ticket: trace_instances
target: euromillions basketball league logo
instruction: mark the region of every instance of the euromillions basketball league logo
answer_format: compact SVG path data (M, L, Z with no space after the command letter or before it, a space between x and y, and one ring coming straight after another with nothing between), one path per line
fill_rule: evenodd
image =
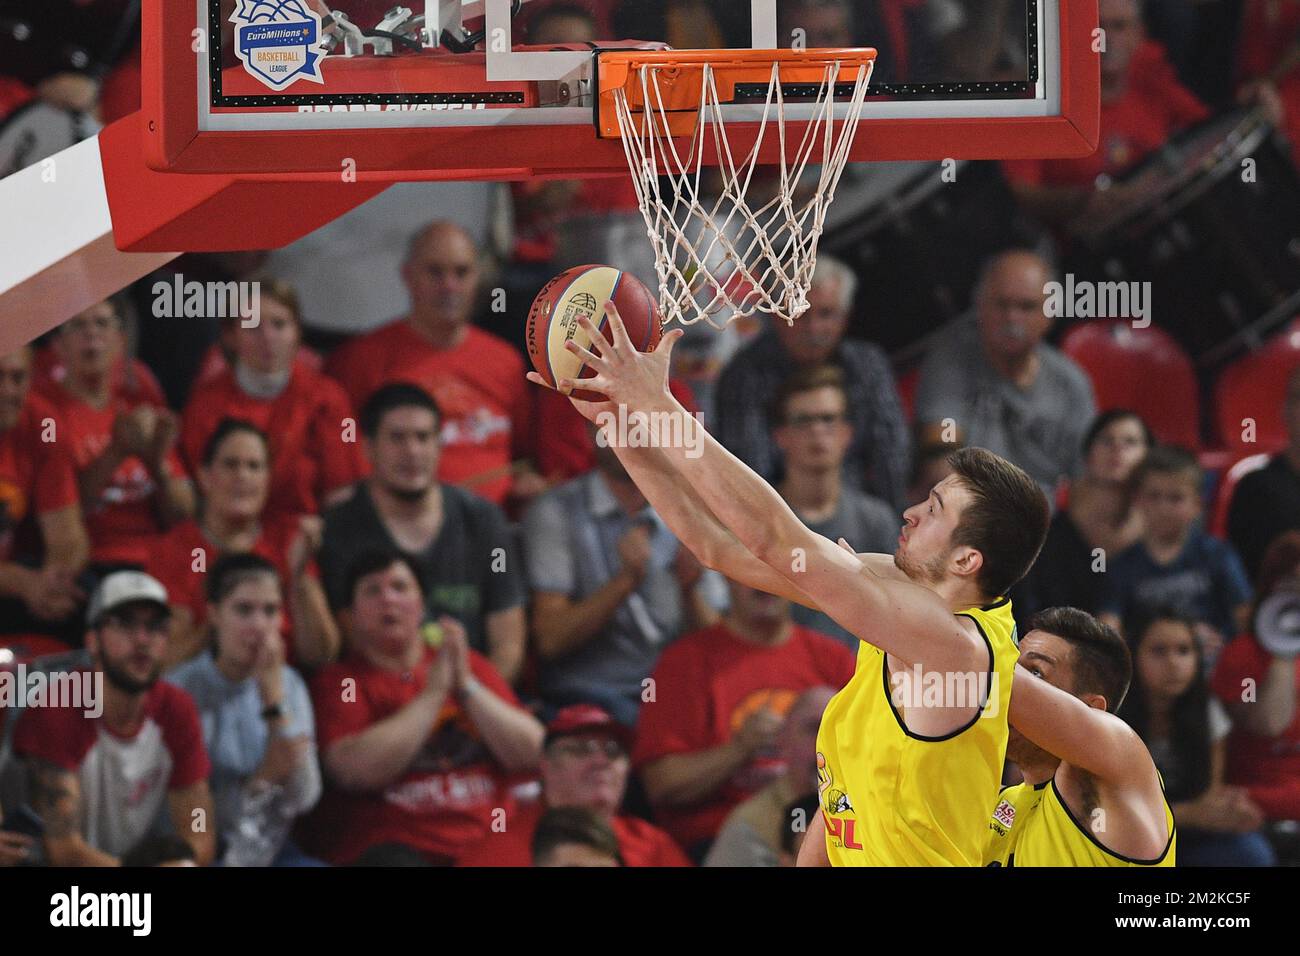
M235 25L236 52L248 72L272 89L280 89L290 83L300 80L324 83L318 66L322 53L319 46L322 32L320 16L308 6L306 0L238 0L236 9L230 19Z

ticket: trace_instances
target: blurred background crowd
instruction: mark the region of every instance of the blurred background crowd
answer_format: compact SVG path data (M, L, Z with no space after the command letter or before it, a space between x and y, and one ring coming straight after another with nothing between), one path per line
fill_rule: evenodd
M823 706L852 674L856 640L826 617L725 580L685 552L568 400L526 385L523 320L540 285L573 264L610 261L656 282L632 183L622 179L518 184L405 184L283 251L186 257L0 361L0 669L103 677L103 714L0 703L0 864L789 866L816 802L815 737ZM1134 682L1121 713L1150 746L1175 811L1182 865L1270 865L1300 861L1300 662L1256 638L1260 602L1300 587L1300 271L1300 3L1295 0L1104 0L1102 149L1085 160L960 163L950 178L934 163L851 167L833 209L806 314L791 326L750 321L692 332L675 355L672 389L729 449L770 480L811 528L863 551L893 552L904 512L948 473L947 456L965 444L990 448L1027 469L1057 507L1045 551L1012 596L1018 621L1047 606L1079 606L1121 629L1134 655ZM139 98L138 11L131 0L0 0L0 175L133 110ZM939 78L937 63L996 78L1016 71L1016 50L978 39L1016 6L993 0L789 0L781 17L807 29L809 46L874 45L888 51L881 82ZM680 0L647 20L632 2L533 3L521 28L534 45L631 35L687 47L740 43L732 3ZM260 281L260 321L155 315L156 284ZM1050 283L1151 282L1150 309L1054 317Z

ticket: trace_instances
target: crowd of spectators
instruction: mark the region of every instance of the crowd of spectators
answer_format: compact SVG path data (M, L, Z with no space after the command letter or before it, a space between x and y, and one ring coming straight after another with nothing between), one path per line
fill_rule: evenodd
M409 304L401 315L361 315L349 340L313 333L300 276L252 260L219 268L261 282L260 322L225 319L171 353L147 348L151 326L129 295L103 302L0 361L0 649L103 682L102 714L64 708L0 711L0 864L789 866L816 802L815 733L823 707L852 674L858 640L823 615L720 578L680 545L611 452L564 399L526 384L520 316L540 283L596 248L615 258L637 213L626 182L517 185L515 241L494 261L476 232L439 215L390 252ZM1181 863L1266 865L1278 861L1280 833L1300 817L1300 659L1268 650L1255 633L1259 602L1300 584L1300 370L1278 397L1290 441L1236 487L1218 537L1206 513L1211 483L1195 450L1165 445L1136 409L1099 408L1092 379L1054 341L1045 288L1056 277L1051 236L1081 210L1123 199L1096 186L1235 96L1254 97L1299 128L1296 73L1260 83L1288 53L1273 37L1297 25L1265 3L1242 0L1240 72L1190 82L1207 23L1164 3L1137 0L1100 0L1110 45L1103 60L1103 149L1089 160L1004 163L1019 204L1043 226L1044 247L989 252L966 318L934 339L909 396L882 348L848 332L860 276L830 255L820 257L806 314L792 326L743 324L683 355L671 387L731 451L769 479L810 528L861 550L892 552L905 509L947 474L947 455L966 444L989 448L1026 468L1058 505L1040 561L1011 594L1021 623L1045 607L1078 606L1121 629L1134 656L1134 683L1121 714L1149 744L1179 822ZM783 5L823 46L859 42L869 30L896 41L896 72L968 55L981 27L961 0L804 3ZM614 29L696 45L721 45L738 28L732 4L682 0L648 23L635 3L540 3L527 24L535 42L565 42ZM92 109L107 74L28 65L0 90ZM507 317L481 309L491 267L511 304ZM1014 53L992 46L986 68L1006 68Z

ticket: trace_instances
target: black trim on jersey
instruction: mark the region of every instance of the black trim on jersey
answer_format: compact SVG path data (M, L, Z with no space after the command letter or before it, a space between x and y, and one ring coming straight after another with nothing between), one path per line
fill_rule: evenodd
M1159 857L1153 860L1141 860L1128 857L1108 848L1095 838L1092 833L1078 822L1061 793L1053 776L1051 782L1052 790L1071 823L1095 846L1105 854L1123 862L1139 866L1156 866L1163 862L1167 856L1173 844L1176 833L1176 824L1172 827L1166 847ZM1162 789L1162 801L1168 813L1169 808Z
M1005 596L989 605L978 608L982 611L987 612L995 610L1007 604L1010 600L1009 596Z
M965 725L945 735L934 737L917 734L910 731L894 706L889 684L889 672L888 655L883 653L882 668L882 686L886 701L900 729L911 739L923 742L942 742L955 738L973 727L981 719L986 702L978 707L971 720ZM981 637L984 641L988 652L989 666L989 688L996 686L995 655L992 643L977 620L965 611L954 615L967 617L974 623Z

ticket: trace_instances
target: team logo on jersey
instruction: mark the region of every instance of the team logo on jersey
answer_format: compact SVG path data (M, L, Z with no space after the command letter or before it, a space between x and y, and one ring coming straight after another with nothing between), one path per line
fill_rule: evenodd
M816 756L817 773L819 794L825 811L830 814L849 813L853 812L853 807L846 792L833 787L833 772L826 762L824 755L819 752Z
M992 826L1003 837L1013 825L1016 814L1016 807L1008 800L1004 799L999 802L993 813Z
M324 83L318 64L323 54L320 46L322 30L320 16L308 6L307 0L239 0L230 20L235 24L236 53L249 73L271 89L278 90L295 81L302 80Z

